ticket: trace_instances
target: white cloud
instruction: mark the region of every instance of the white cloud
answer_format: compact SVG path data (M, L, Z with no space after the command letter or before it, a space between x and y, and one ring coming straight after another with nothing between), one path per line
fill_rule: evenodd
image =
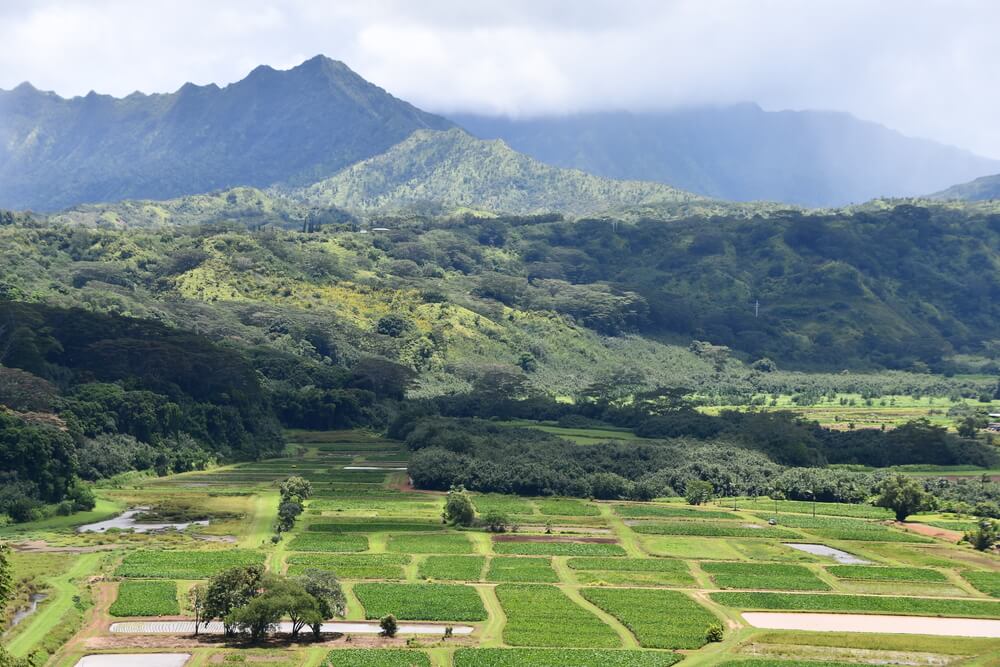
M434 111L475 111L521 115L607 109L654 109L680 105L756 101L768 109L813 108L844 110L915 135L931 137L1000 158L1000 90L995 69L1000 61L1000 3L983 0L509 0L467 2L463 0L366 0L334 2L242 0L92 0L20 0L0 5L0 87L9 88L24 80L68 96L94 90L115 94L173 91L186 81L228 83L239 79L259 63L285 68L319 52L344 61L362 75L404 99Z

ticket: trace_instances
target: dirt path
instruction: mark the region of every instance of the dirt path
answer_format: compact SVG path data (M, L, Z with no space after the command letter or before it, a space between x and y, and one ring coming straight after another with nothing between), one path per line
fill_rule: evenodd
M904 530L925 536L948 541L954 543L960 541L964 536L962 532L935 527L926 524L902 522L895 521L890 524Z
M72 547L67 545L63 547L50 545L43 540L30 540L22 542L12 543L11 546L15 551L27 553L72 553L79 554L113 550L119 547L117 545L111 544Z

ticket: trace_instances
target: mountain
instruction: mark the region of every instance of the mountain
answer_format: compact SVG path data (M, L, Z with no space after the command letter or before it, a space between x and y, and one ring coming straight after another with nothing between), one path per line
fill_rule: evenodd
M25 83L10 91L0 91L0 206L18 209L54 210L81 203L137 198L162 199L240 185L267 186L276 183L307 184L328 176L346 166L382 152L419 129L448 129L451 122L420 110L364 80L342 63L318 56L284 72L260 66L241 81L224 87L187 84L172 94L133 94L121 99L94 93L68 100Z
M578 215L592 214L618 208L647 205L694 211L728 206L659 183L616 180L598 177L578 170L552 167L512 149L502 141L479 140L458 128L445 131L420 130L386 152L350 166L332 177L296 192L293 196L312 206L332 206L361 211L425 208L440 210L466 209L499 213L526 214L556 212Z
M916 196L1000 170L1000 162L930 141L911 138L877 124L860 120L848 114L812 111L767 112L752 103L733 106L692 108L646 113L599 113L520 119L470 115L451 115L451 119L480 139L502 139L513 148L554 166L575 168L610 178L656 181L705 196L738 201L766 200L818 207L838 206L884 196Z
M934 199L970 201L984 201L1000 199L1000 174L977 178L970 182L955 185L930 196Z

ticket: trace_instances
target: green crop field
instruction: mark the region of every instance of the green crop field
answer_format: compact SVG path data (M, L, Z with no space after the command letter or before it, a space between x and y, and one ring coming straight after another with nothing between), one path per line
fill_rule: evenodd
M528 542L514 541L494 541L493 549L497 554L516 555L576 556L610 556L625 555L625 550L620 546L615 544L580 542L532 541Z
M473 499L474 505L478 513L483 514L490 511L497 511L509 515L525 515L532 514L535 509L529 500L514 496L495 494L474 495Z
M801 537L800 533L785 529L758 524L746 523L742 524L735 522L667 521L669 522L651 522L634 525L632 529L638 533L658 535L702 536L721 537L737 537L744 538L751 537L793 539Z
M441 556L433 555L428 557L419 565L419 577L427 579L466 581L479 581L486 559L482 556Z
M577 604L556 587L538 584L501 584L496 587L496 594L508 619L503 631L504 641L513 646L599 648L620 647L621 641L615 631L593 614Z
M318 569L333 572L340 578L347 579L404 579L403 566L411 561L410 556L399 554L377 554L339 555L316 553L304 553L288 556L288 574L300 574L307 569Z
M495 556L491 560L486 580L493 582L509 582L548 583L560 581L558 575L552 567L551 560L547 558L523 557L515 557Z
M177 596L177 584L173 581L124 581L119 585L116 599L109 609L110 615L119 617L175 615L179 613L179 606Z
M740 519L734 512L703 509L696 509L685 505L624 504L615 506L615 513L624 518L635 519L663 517L668 518L715 519Z
M204 579L229 568L254 564L264 564L264 555L258 552L242 549L229 549L227 550L197 551L138 551L127 554L115 574L122 577L143 578L192 579Z
M1000 601L939 599L909 597L857 595L727 592L710 594L712 600L722 605L745 610L781 610L847 612L885 614L947 616L977 618L1000 618Z
M421 584L388 584L373 583L355 585L353 591L365 609L366 618L378 619L391 614L402 620L425 621L481 621L487 619L487 613L475 588L463 585L427 583Z
M540 512L545 515L558 516L597 516L601 513L594 504L575 499L567 498L545 498L535 501L538 507Z
M308 526L309 531L338 533L351 532L360 532L364 533L379 532L440 531L442 527L440 522L418 521L370 521L353 520L334 523L315 523Z
M355 649L340 649L329 652L321 667L430 667L430 661L426 653L411 649L389 649L377 650ZM261 664L270 667L270 663L262 661Z
M681 660L682 656L666 652L644 652L631 650L543 649L478 649L460 648L455 652L454 667L669 667Z
M839 565L826 567L828 572L841 579L871 581L889 581L935 583L944 583L948 581L947 577L939 571L923 568L897 567L860 566L854 565Z
M820 591L829 590L829 586L817 577L814 573L804 566L790 564L711 562L701 562L700 566L720 588L748 589Z
M574 575L581 583L594 584L669 586L693 586L695 581L686 562L678 559L658 558L621 558L575 557L567 560L568 567L574 571Z
M778 517L779 525L805 530L812 534L825 538L863 541L928 543L930 539L918 535L891 528L880 523L864 520L838 517L798 515L782 515ZM757 513L758 517L765 518L769 515Z
M962 571L961 574L965 579L977 589L993 597L1000 598L1000 570L991 572L981 571Z
M718 623L718 619L705 608L686 595L676 591L641 589L585 589L581 592L586 599L618 619L635 635L641 646L648 648L693 649L703 646L706 642L706 631L709 625Z
M391 535L388 544L388 551L396 553L417 554L472 554L472 545L467 536L460 534L446 534L434 535L417 534L413 535Z
M340 552L362 552L368 549L368 540L366 536L355 534L339 534L311 533L307 532L296 535L288 544L289 549L295 551Z

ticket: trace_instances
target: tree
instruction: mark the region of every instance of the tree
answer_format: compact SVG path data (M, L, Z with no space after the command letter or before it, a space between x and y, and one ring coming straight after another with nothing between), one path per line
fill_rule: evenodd
M891 509L895 514L897 521L904 521L911 514L928 509L932 509L935 501L934 497L925 491L921 485L916 481L903 475L896 475L883 481L879 489L879 493L872 504L876 506Z
M203 584L198 584L191 588L189 592L189 600L191 608L195 616L195 624L194 635L197 636L199 632L200 626L204 621L204 613L207 587Z
M409 321L403 317L395 314L389 314L379 319L376 326L377 333L395 338L399 337L406 333L411 327Z
M442 516L446 522L456 525L463 526L471 526L475 519L475 511L471 499L463 486L457 486L450 489L447 495L445 506Z
M390 614L380 619L380 626L382 630L382 635L386 637L393 637L397 634L398 628L397 620L394 615Z
M279 487L282 501L289 502L296 502L300 503L311 496L312 488L311 482L300 476L292 476L283 481Z
M296 581L317 601L319 614L317 619L310 624L315 639L319 639L321 634L322 622L327 619L343 616L346 610L346 598L341 585L334 573L328 571L315 569L307 569Z
M251 641L256 641L275 629L285 610L284 601L277 596L264 594L254 598L245 604L231 610L224 618L224 622L227 627L227 633L231 634L230 628L238 632L248 634Z
M264 572L263 566L258 565L237 567L221 572L210 579L206 587L203 610L202 609L203 623L217 618L223 621L226 636L232 636L235 626L230 620L231 612L246 605L260 594Z
M10 557L10 550L7 545L0 543L0 609L4 608L11 597L13 593L13 583L12 570L13 568Z
M302 505L298 502L294 501L286 501L279 504L278 517L278 528L279 532L285 532L290 530L294 525L296 518L302 513L303 509Z
M688 503L692 505L700 505L709 502L712 498L714 494L714 488L711 482L696 479L685 482L685 497Z
M966 532L962 540L967 542L980 551L987 551L995 544L1000 543L1000 523L983 518L978 524L975 530Z
M294 640L305 625L321 624L322 620L319 601L307 591L303 585L297 581L279 577L273 577L268 580L269 587L262 597L273 598L291 622L291 636Z
M483 515L481 520L487 531L497 533L502 533L506 531L511 522L509 516L503 512L495 508L489 510Z

